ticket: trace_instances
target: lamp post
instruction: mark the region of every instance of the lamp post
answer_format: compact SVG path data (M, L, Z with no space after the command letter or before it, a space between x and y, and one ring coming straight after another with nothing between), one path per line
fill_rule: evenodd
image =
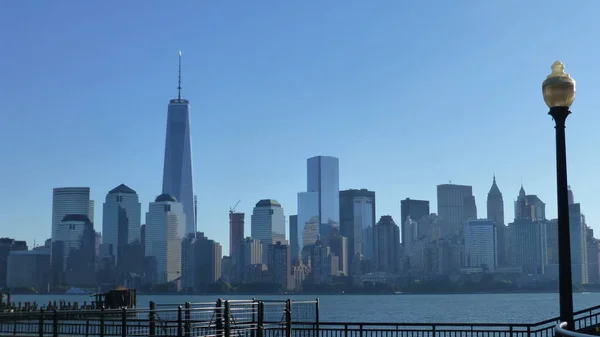
M568 116L571 112L570 108L575 98L575 82L564 70L564 66L561 62L557 61L551 66L552 72L542 84L543 97L545 102L550 109L549 113L555 121L556 141L557 189L558 223L559 281L560 320L566 323L569 330L574 329L573 312L573 304L571 262L568 192L565 135L565 123Z

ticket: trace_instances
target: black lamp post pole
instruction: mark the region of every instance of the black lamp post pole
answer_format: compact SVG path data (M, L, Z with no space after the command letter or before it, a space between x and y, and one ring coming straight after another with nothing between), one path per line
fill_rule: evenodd
M566 120L570 112L569 107L552 107L549 113L555 121L556 139L557 186L558 222L558 243L559 265L559 284L560 318L561 322L567 322L567 329L574 330L573 305L572 278L570 239L570 231L567 176L565 126Z

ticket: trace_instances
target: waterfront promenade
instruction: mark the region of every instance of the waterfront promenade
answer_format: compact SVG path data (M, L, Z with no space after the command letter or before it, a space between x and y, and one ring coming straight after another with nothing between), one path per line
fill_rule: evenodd
M319 300L305 301L277 300L219 300L215 302L172 304L163 304L149 303L148 308L105 310L92 310L62 311L58 310L0 314L0 331L1 335L50 337L69 336L101 337L116 336L162 336L185 337L205 336L226 337L290 337L294 336L321 337L549 337L555 335L555 327L559 322L558 317L532 323L465 323L458 320L453 323L387 323L331 322L320 321ZM577 330L587 333L595 333L595 327L599 324L600 305L575 312L575 326Z

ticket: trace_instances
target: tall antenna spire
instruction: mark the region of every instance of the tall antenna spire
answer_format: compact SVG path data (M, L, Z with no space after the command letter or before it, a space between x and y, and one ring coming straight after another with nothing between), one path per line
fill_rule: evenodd
M178 101L181 101L181 58L182 54L180 50L179 52L179 69L178 73L179 77L178 84Z

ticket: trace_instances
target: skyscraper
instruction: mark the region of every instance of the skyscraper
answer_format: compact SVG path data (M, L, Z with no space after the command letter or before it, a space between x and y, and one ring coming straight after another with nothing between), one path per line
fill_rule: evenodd
M492 220L498 225L504 225L504 209L503 198L502 194L497 185L496 180L494 174L492 185L488 193L487 202L487 219Z
M498 265L506 265L506 248L507 244L506 239L506 227L504 221L504 208L503 197L501 192L497 185L495 175L493 177L493 182L487 197L487 219L492 220L496 224L497 246L497 261Z
M298 232L298 219L297 215L289 215L289 243L290 247L291 263L294 264L296 263L299 257L299 253Z
M411 231L404 227L406 223L410 224L412 222L407 222L408 217L418 223L422 218L429 215L430 213L429 201L423 200L415 200L408 198L401 201L401 239L402 243L406 243L409 239L405 236Z
M447 224L443 231L445 235L457 234L462 228L462 222L476 217L476 208L471 186L450 184L437 185L437 198L438 216Z
M89 220L93 223L94 213L94 204L92 200L90 200L90 187L66 187L62 188L53 188L52 221L52 230L51 235L53 242L58 240L57 235L59 235L59 229L62 223L63 219L66 215L75 214L86 215Z
M366 238L372 238L372 233L369 237L368 232L372 232L376 222L376 207L375 192L364 189L352 189L339 192L340 216L340 234L348 239L347 265L349 265L357 254L362 255L366 258L371 258L373 251L373 241Z
M181 52L179 55L179 75L178 98L170 100L168 107L163 179L162 193L172 195L183 205L183 209L186 215L185 232L187 234L196 233L194 201L194 193L192 171L190 124L190 104L188 100L181 98Z
M339 159L335 157L325 156L318 156L307 159L307 192L298 193L298 242L304 242L303 235L306 223L313 221L316 216L319 224L319 236L326 237L331 227L339 227Z
M155 264L152 268L157 277L155 281L159 284L163 284L174 280L180 276L182 264L182 241L184 237L184 230L186 222L186 216L183 210L183 206L173 196L166 194L160 194L149 206L149 210L146 214L145 253L145 257L151 257Z
M103 222L102 226L103 240L103 244L107 245L109 251L112 252L116 262L119 254L127 245L136 241L140 241L141 206L137 193L128 186L121 184L108 192L103 208Z
M478 267L486 269L488 271L494 271L497 267L497 238L496 223L492 220L481 219L477 220L470 220L465 222L463 231L465 250L465 267Z
M262 199L255 205L251 219L251 237L261 241L264 247L270 244L273 244L279 241L280 242L285 243L285 216L280 203L275 200L269 199Z
M388 215L383 215L374 227L375 255L375 259L378 270L394 274L400 272L400 229L395 223L392 217Z
M236 255L242 240L244 239L244 220L245 214L243 213L229 211L230 233L230 239L229 256L235 260Z

